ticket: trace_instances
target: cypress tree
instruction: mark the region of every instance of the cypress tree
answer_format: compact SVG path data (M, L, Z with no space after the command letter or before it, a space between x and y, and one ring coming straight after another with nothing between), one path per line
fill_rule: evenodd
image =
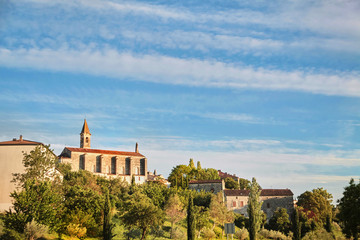
M189 199L187 211L187 230L188 240L195 240L195 216L194 209L193 198L192 194L190 194Z
M109 196L109 192L107 188L105 191L105 202L104 206L103 223L103 240L111 240L115 235L112 234L112 231L114 227L114 223L113 225L112 223L111 204Z
M326 219L325 228L327 232L332 232L332 225L331 221L332 222L330 214L327 214Z
M297 208L296 207L294 211L293 224L293 230L294 234L293 236L294 240L300 240L301 238L301 224L299 218L299 213Z
M250 240L256 240L256 236L258 231L260 230L262 213L261 208L262 203L259 200L261 190L255 178L252 179L252 180L249 197L248 207L247 212L248 210L249 220L249 234Z

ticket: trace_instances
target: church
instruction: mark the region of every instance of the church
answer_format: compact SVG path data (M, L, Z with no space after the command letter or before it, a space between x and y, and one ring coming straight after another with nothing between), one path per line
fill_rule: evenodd
M65 147L59 157L59 161L62 163L68 163L72 166L72 171L85 170L89 171L97 175L108 178L115 177L119 177L130 183L134 175L135 183L142 184L147 180L147 158L143 155L139 153L137 142L136 144L134 152L118 151L114 150L92 149L91 146L91 134L86 120L85 118L82 130L80 134L80 148L70 147Z

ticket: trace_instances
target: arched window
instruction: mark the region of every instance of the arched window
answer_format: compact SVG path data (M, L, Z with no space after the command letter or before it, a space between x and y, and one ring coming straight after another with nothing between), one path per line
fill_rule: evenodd
M100 173L101 171L101 158L99 155L96 160L96 172Z
M89 141L89 138L87 136L86 138L86 143L90 142Z

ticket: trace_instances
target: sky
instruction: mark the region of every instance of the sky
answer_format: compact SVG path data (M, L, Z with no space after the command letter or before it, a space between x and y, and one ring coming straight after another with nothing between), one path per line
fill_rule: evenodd
M360 2L356 0L285 1L235 0L182 1L50 0L0 0L0 141L7 141L22 134L24 138L49 144L58 155L65 146L79 147L80 131L86 117L92 136L92 148L126 151L134 151L135 143L139 143L139 151L147 157L149 171L155 170L167 177L175 165L188 164L190 158L201 162L202 167L218 169L248 179L255 177L262 188L290 188L296 197L305 191L323 187L338 200L351 178L360 179L360 14Z

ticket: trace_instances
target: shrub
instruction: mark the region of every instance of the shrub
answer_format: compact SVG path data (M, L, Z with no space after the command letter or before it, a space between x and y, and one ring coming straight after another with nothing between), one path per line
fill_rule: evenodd
M184 232L179 228L175 227L171 234L171 239L185 239L186 237Z
M216 237L216 235L214 231L208 228L205 228L202 233L202 237L207 240L211 240L211 239Z
M74 237L79 238L81 238L85 236L87 231L86 227L81 227L81 225L80 224L76 224L70 223L67 227L67 231L71 238L73 239Z
M24 232L26 239L30 240L34 240L44 236L44 235L48 233L48 227L44 225L40 224L39 224L34 220L32 220L32 221L26 224L24 230Z
M220 227L216 226L213 230L216 235L217 238L220 238L222 235L222 229Z
M277 231L262 229L259 233L259 235L263 237L268 239L285 240L291 240L291 237L289 237L282 233L278 231Z
M317 229L319 230L312 231L307 233L302 240L328 240L335 239L334 235L333 234L328 232L324 229Z
M140 237L141 235L141 230L139 229L131 229L125 232L124 233L125 238L128 239L135 239Z
M24 239L24 235L12 229L5 229L3 235L0 236L0 240L22 240Z
M245 228L241 228L240 230L236 231L235 235L236 239L243 240L247 239L249 237L249 233L247 229Z

